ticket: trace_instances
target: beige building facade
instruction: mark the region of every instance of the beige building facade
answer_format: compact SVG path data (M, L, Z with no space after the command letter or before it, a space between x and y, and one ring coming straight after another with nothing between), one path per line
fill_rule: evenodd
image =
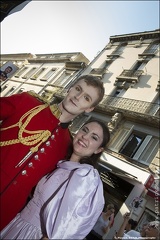
M82 70L86 67L89 61L82 53L76 52L78 53L71 53L49 54L36 54L38 55L30 54L11 54L1 55L1 68L8 63L8 66L15 66L19 69L15 72L5 81L1 81L1 96L9 96L9 95L26 91L34 91L39 94L45 96L49 100L57 89L67 88L70 83L81 74Z
M98 76L104 84L105 90L105 96L101 102L91 114L83 114L75 119L70 127L71 132L74 134L85 121L90 118L95 117L104 121L109 127L111 134L111 139L106 149L102 155L98 167L104 186L104 191L106 204L113 203L116 208L116 212L114 225L104 239L111 239L120 226L120 224L123 220L123 214L127 211L132 211L132 219L139 221L138 231L143 222L159 219L159 198L160 194L159 187L159 178L160 174L159 167L159 103L160 99L159 94L160 85L159 72L159 63L160 31L157 30L143 32L111 36L109 42L91 62L81 53L55 54L44 54L34 55L30 54L4 55L1 56L1 65L5 64L7 61L11 61L20 68L8 79L1 83L1 96L6 96L24 91L34 90L46 99L53 102L62 100L72 82L79 76L88 74Z
M111 239L120 226L123 220L123 216L126 211L132 211L132 219L139 221L138 230L144 222L159 219L159 203L160 199L159 182L159 111L159 104L160 100L159 93L159 86L160 82L159 75L159 64L160 30L153 31L111 36L109 42L93 61L88 66L82 74L91 74L99 76L105 87L105 96L97 108L100 113L91 113L102 119L110 126L111 138L107 151L103 153L99 166L100 173L104 184L106 203L113 203L116 207L116 215L114 224L109 233L103 239Z

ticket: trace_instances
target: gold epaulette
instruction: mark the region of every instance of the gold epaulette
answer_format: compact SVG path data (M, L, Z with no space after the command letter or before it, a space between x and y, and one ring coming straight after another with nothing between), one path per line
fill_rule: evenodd
M61 111L59 109L57 104L54 104L49 106L51 111L56 118L59 119L61 115Z
M46 103L49 105L50 104L49 101L35 92L33 91L28 91L28 93L41 101L41 102Z
M56 118L59 119L61 115L61 111L59 109L57 104L54 104L50 105L50 102L35 92L33 91L28 91L29 94L35 97L44 103L48 104L50 108L51 111Z

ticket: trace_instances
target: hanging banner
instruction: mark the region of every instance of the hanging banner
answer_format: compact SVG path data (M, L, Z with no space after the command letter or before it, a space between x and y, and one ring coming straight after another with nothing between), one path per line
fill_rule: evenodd
M19 68L15 65L14 65L12 61L10 61L4 64L4 65L0 67L0 82L6 81L9 77L13 76L14 74L18 69Z

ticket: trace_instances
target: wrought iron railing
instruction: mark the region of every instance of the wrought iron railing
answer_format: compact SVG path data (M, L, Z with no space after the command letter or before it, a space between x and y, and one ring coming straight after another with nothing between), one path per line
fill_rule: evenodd
M117 78L121 77L119 78L123 77L128 78L126 77L136 78L134 77L138 78L142 75L143 71L144 70L123 70L123 71Z
M152 116L158 116L158 113L160 108L159 104L147 102L146 101L142 101L133 99L118 97L113 97L105 95L101 103L100 104L101 107L105 108L110 107L123 110L128 110L128 111L140 113Z
M141 114L148 116L154 116L158 118L159 118L160 105L156 103L151 103L149 102L132 99L119 97L114 97L107 95L106 94L98 107L105 111L105 110L114 109L123 111L127 112L125 111L133 112ZM67 89L66 89L61 88L56 91L55 96L62 98L66 95L67 91Z

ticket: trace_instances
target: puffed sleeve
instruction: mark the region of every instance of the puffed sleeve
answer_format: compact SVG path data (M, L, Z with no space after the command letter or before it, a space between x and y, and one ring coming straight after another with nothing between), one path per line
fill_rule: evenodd
M72 176L68 183L66 183L56 195L49 203L43 212L43 220L46 228L46 232L49 239L82 239L91 231L103 209L104 205L103 186L99 176L98 171L93 168L89 169L77 169Z

